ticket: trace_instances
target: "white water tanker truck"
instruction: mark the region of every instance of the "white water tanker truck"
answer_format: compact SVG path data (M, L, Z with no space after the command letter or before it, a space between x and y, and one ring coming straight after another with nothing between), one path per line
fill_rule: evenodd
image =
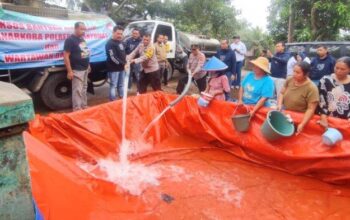
M105 59L106 61L105 48L105 44L111 36L113 27L115 24L108 16L92 13L72 12L62 8L42 8L29 6L9 4L1 4L0 11L0 80L12 83L21 88L26 88L41 99L46 106L53 110L69 108L71 105L71 83L66 77L66 70L63 60L63 48L64 40L74 32L74 23L78 21L84 22L87 27L87 31L85 37L91 54L90 63L92 71L89 75L90 80L96 86L100 85L95 82L104 82L106 78Z

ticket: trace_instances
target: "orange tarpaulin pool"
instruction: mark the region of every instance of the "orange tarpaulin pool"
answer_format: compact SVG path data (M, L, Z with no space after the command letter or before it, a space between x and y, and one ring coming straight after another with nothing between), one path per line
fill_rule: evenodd
M97 106L84 111L65 114L53 114L46 117L38 116L30 125L29 132L24 134L30 168L34 200L44 219L75 219L258 219L350 219L350 122L332 118L329 123L343 132L344 140L336 146L330 147L323 145L321 136L324 130L316 124L316 116L301 135L270 143L261 136L260 128L269 109L262 109L252 121L249 132L245 133L236 132L232 125L231 116L235 107L233 103L214 102L207 108L198 107L195 98L185 96L185 99L166 113L148 135L146 140L153 145L151 150L132 155L130 159L132 163L143 164L147 167L160 171L157 184L145 187L137 197L120 189L119 185L88 172L80 164L93 166L102 158L117 158L117 153L121 139L121 116L122 102L118 101ZM138 139L148 124L176 97L159 92L128 98L128 104L126 137L130 140ZM291 113L293 120L297 123L301 120L302 114Z

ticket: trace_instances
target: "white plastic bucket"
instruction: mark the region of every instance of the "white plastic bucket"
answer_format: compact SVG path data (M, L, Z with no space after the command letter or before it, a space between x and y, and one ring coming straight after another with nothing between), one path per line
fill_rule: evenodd
M198 100L198 105L201 107L207 107L209 105L209 101L208 101L201 97L199 97Z
M326 132L322 135L323 143L329 146L335 145L338 142L344 139L340 131L334 128L328 128Z

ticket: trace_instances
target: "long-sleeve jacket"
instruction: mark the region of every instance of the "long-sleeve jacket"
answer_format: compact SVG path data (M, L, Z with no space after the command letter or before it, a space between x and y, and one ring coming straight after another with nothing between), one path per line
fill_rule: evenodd
M311 64L310 79L315 80L320 80L323 76L332 74L334 71L334 67L336 62L334 58L330 55L326 55L328 56L323 59L322 59L318 57L313 58L311 62Z
M284 52L280 53L276 53L271 59L270 57L271 67L271 75L272 77L281 78L286 78L287 70L287 64L290 57L290 53Z
M202 70L203 67L205 63L206 59L205 55L201 52L199 50L199 53L195 56L192 52L190 55L187 66L187 69L190 70L195 80L203 78L206 74L206 71Z
M133 50L137 48L137 47L141 42L141 38L135 39L131 37L125 41L126 54L129 55Z
M107 69L109 72L118 71L123 71L126 63L126 56L125 49L124 45L122 41L118 41L116 40L110 39L107 43L105 47L106 51L107 59Z
M136 60L135 58L135 63L141 63L141 65L145 73L150 73L159 70L159 66L155 51L154 45L150 43L150 44L146 46L142 43L140 43L138 47L130 54L127 57L128 60L134 59L135 57L139 55L139 56Z
M233 74L235 73L236 69L236 56L234 50L233 52L230 48L225 50L222 49L218 50L215 56L226 64L229 67L223 72L229 72Z

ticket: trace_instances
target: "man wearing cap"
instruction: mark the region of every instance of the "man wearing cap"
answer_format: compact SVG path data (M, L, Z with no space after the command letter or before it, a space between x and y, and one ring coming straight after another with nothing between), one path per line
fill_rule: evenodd
M237 35L233 37L233 42L230 46L231 48L235 53L236 59L235 72L234 77L235 75L235 79L233 82L233 86L235 86L235 88L239 88L240 87L241 79L241 70L244 64L245 54L246 56L247 50L245 44L240 40L240 36Z
M228 40L224 39L226 40L221 40L220 48L217 52L215 56L227 65L227 69L225 70L223 70L227 77L229 81L229 88L231 85L231 78L234 73L235 75L236 67L236 56L234 52L229 48ZM225 94L225 98L226 100L230 100L230 92L226 93Z
M260 108L264 106L268 106L267 100L274 97L274 83L272 79L268 74L270 74L269 67L269 60L264 57L259 57L255 60L251 61L253 65L253 72L248 72L242 83L242 86L239 91L239 99L238 104L242 105L243 104L251 105L255 105L253 109L250 113L252 118Z
M205 91L206 87L206 72L202 69L205 63L206 59L205 55L200 51L199 46L200 45L192 45L191 48L191 52L190 56L188 60L187 67L186 69L191 73L196 84L200 92ZM188 76L186 76L179 80L176 90L178 94L181 94L188 80Z

